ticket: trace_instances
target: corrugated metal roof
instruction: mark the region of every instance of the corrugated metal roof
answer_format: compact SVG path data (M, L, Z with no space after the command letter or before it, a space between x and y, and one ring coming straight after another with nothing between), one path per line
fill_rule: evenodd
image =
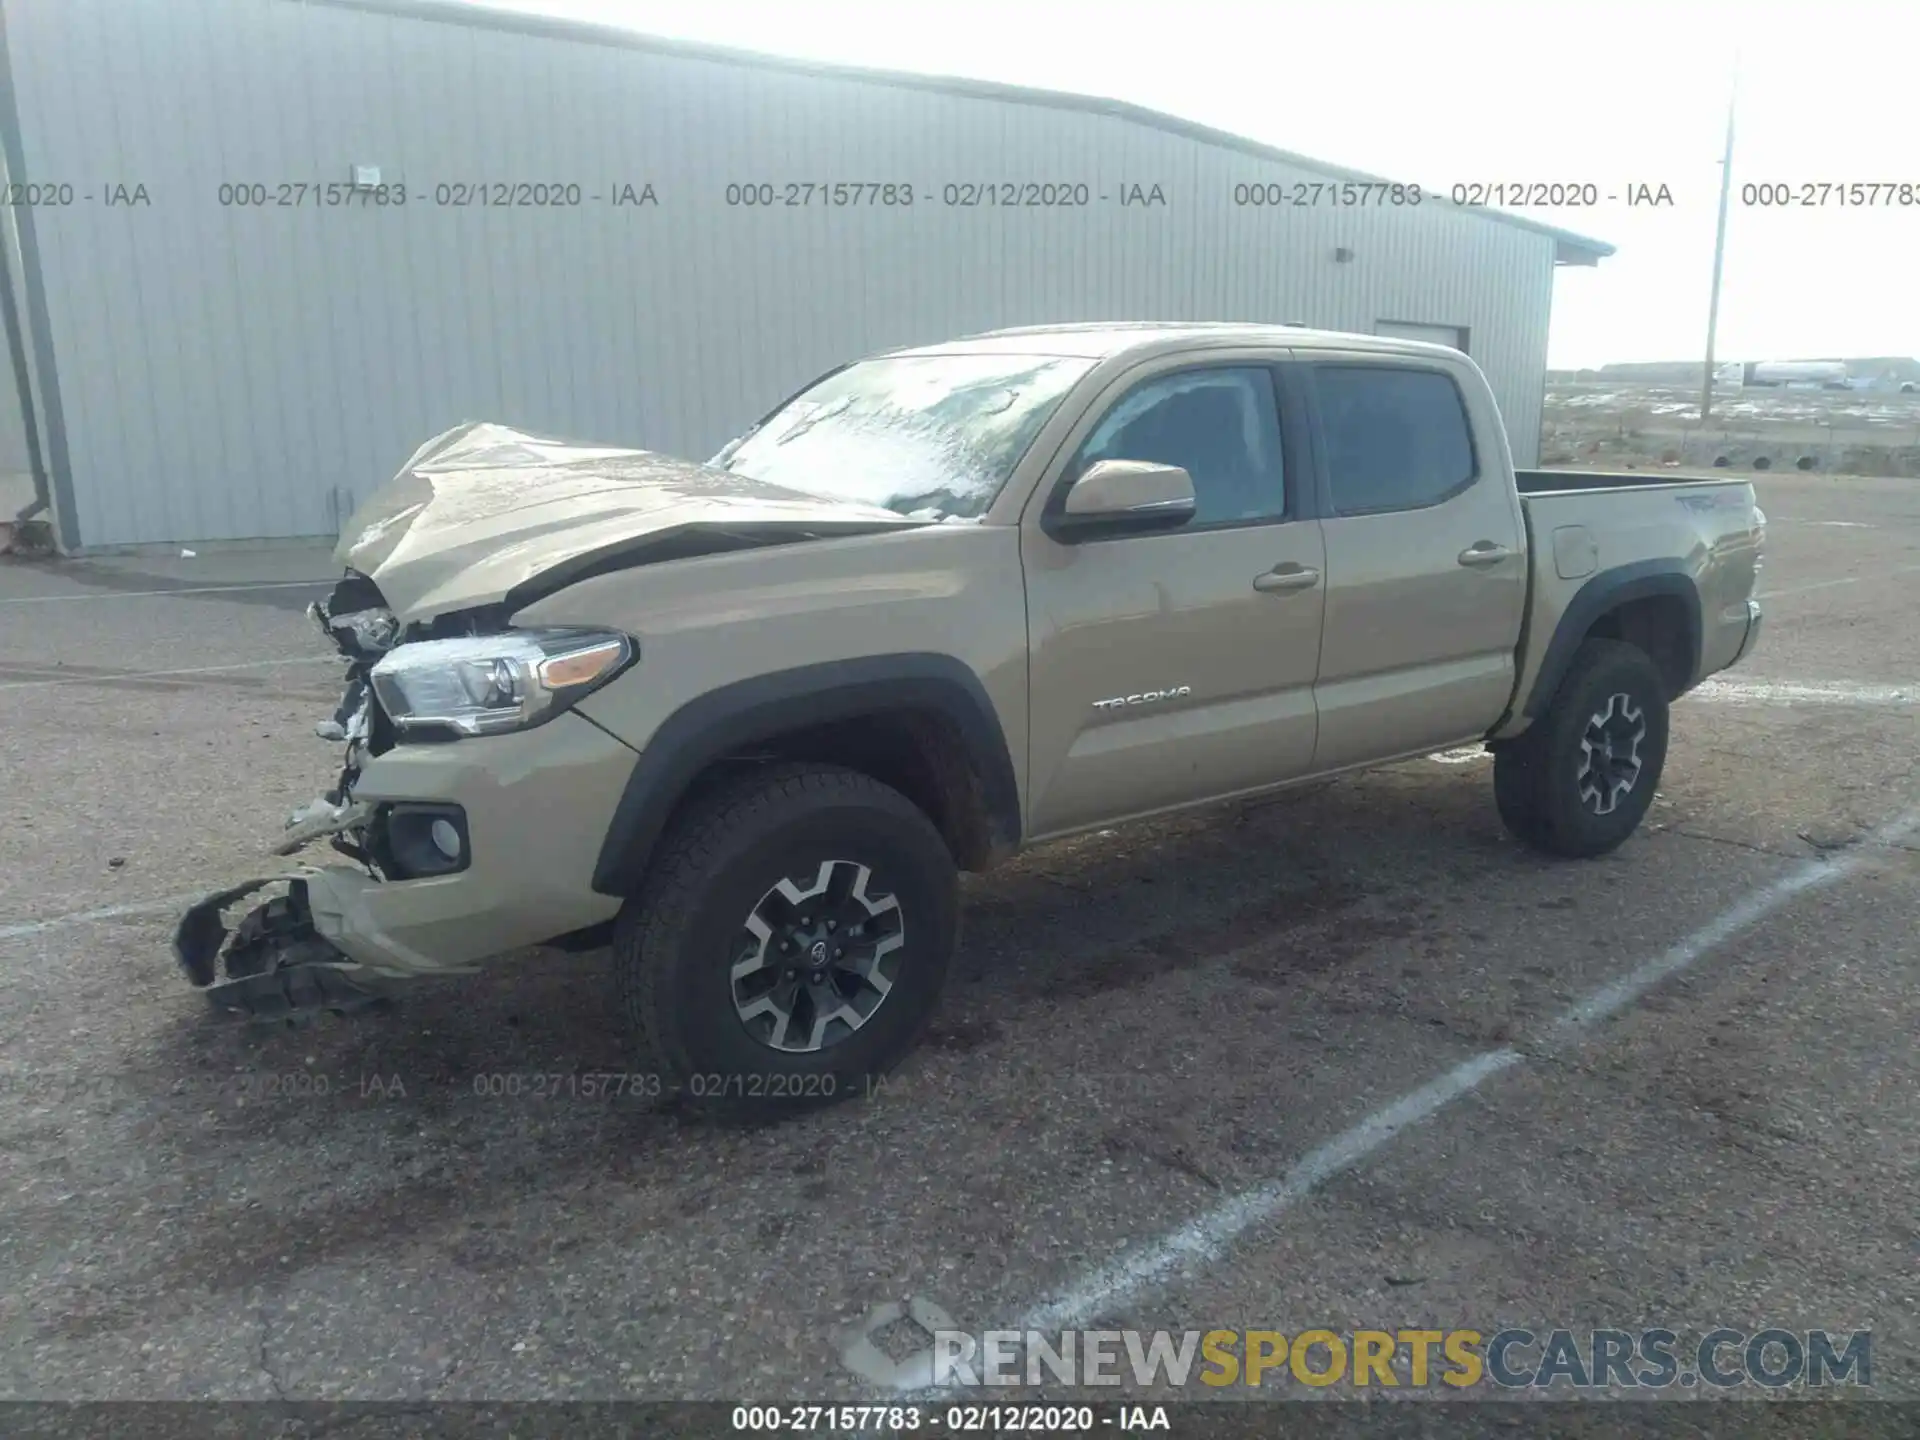
M1356 183L1411 184L1333 164L1171 114L1113 98L1041 89L969 78L867 68L659 36L608 25L505 8L475 0L281 0L285 3L312 4L490 28L679 56L738 66L765 68L1012 103L1101 114ZM1499 210L1477 206L1455 206L1476 218L1553 237L1558 264L1591 265L1616 252L1610 243ZM1453 204L1436 192L1435 204Z

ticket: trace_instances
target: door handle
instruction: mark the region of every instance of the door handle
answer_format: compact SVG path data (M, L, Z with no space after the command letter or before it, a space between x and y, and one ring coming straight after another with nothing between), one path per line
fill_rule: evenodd
M1459 553L1458 562L1461 566L1477 567L1489 566L1510 558L1515 553L1511 548L1487 541L1481 541Z
M1264 592L1277 592L1307 589L1318 584L1321 577L1320 570L1289 563L1256 576L1252 582L1254 590Z

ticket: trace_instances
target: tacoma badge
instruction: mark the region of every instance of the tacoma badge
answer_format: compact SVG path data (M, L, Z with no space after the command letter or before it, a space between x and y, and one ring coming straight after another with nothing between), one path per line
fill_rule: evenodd
M1192 694L1191 686L1180 686L1172 688L1145 692L1093 702L1096 710L1108 710L1159 702L1186 697Z

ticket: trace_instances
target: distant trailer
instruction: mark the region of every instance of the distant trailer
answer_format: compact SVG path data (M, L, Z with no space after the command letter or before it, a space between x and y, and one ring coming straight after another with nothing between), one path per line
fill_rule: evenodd
M1740 384L1749 387L1766 387L1800 385L1814 385L1842 389L1851 388L1847 367L1843 362L1807 362L1747 362L1740 370Z

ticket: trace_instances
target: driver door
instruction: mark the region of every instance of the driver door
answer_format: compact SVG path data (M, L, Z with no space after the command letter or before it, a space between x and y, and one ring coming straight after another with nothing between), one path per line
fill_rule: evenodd
M1318 726L1313 690L1320 652L1325 561L1320 522L1311 514L1303 422L1286 419L1270 357L1201 365L1165 359L1116 381L1067 441L1065 464L1038 491L1023 520L1022 551L1028 599L1030 666L1029 834L1038 838L1194 802L1262 789L1304 774L1312 764ZM1063 543L1048 532L1074 478L1102 458L1180 465L1193 479L1197 513L1180 529Z

